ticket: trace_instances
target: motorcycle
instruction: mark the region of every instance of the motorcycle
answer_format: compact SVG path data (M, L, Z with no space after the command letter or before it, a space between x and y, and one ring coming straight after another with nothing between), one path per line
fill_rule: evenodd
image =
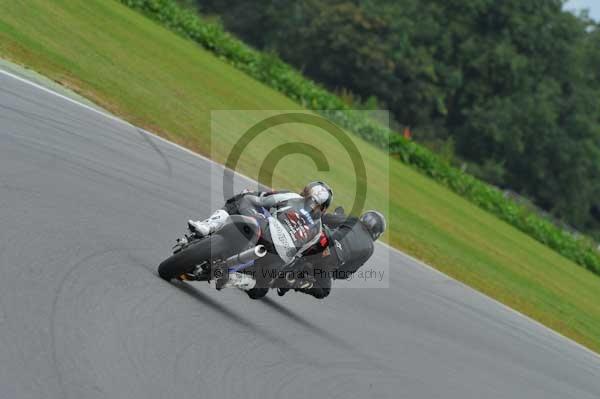
M280 231L285 228L277 219L263 209L252 216L240 215L230 215L229 220L221 229L207 236L199 237L193 233L187 234L177 240L173 248L173 254L158 266L158 276L168 281L175 279L185 281L214 281L218 290L228 287L235 287L244 290L251 299L263 298L271 288L294 288L297 281L310 279L310 275L297 267L297 258L285 259L289 262L282 262L278 253L285 253L294 243L287 242L277 234L266 234L265 230Z

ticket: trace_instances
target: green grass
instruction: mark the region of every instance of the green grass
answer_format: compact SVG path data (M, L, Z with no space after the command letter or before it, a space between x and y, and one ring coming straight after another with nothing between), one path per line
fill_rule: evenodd
M118 115L178 143L223 162L229 145L259 116L255 113L219 114L216 120L215 139L211 150L211 110L302 110L298 105L219 60L190 41L185 40L115 1L98 0L82 2L65 0L16 2L9 0L0 0L0 56L32 68L71 88ZM600 352L600 278L559 255L521 232L494 217L363 141L354 138L367 164L369 189L368 205L386 210L390 220L390 230L385 239L391 244L591 348ZM289 141L309 142L322 148L330 160L332 170L321 175L334 187L338 204L350 206L353 198L354 182L349 158L331 138L303 125L287 125L271 131L248 147L241 162L241 171L255 178L267 144L269 149ZM316 171L306 157L294 154L276 168L275 186L299 188L303 182L315 177Z

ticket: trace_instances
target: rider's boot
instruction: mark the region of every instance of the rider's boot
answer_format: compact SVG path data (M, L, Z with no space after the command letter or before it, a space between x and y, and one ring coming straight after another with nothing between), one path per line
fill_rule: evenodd
M217 231L223 227L228 219L229 215L225 210L219 209L212 214L209 218L203 221L198 221L188 220L188 228L198 236L203 237L213 233Z

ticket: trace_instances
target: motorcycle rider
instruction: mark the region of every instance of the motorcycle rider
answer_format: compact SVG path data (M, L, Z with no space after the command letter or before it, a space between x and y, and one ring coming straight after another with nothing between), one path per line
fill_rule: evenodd
M219 230L226 224L231 214L240 214L248 216L261 216L265 220L271 217L276 218L277 222L275 227L265 223L264 227L269 230L272 245L268 246L269 253L278 255L281 260L277 263L289 264L301 256L307 249L313 247L320 237L322 232L321 216L332 202L333 194L332 189L325 183L321 181L315 181L306 185L300 194L287 191L243 192L227 200L223 208L216 211L207 219L203 221L188 220L188 228L196 235L202 237ZM310 287L310 281L298 281L296 287ZM269 261L274 262L273 257L269 257Z
M334 214L323 215L322 220L325 226L323 234L317 244L310 248L302 260L310 270L314 279L312 287L298 287L294 290L311 295L321 300L330 294L332 279L348 278L362 266L372 255L374 251L374 243L386 229L385 217L379 211L371 210L366 212L358 218L345 216L339 207ZM278 294L282 297L291 287L278 288Z

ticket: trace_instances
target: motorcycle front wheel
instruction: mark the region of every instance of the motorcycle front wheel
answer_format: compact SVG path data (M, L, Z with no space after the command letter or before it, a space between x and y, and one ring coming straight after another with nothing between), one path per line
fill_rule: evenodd
M266 296L268 292L269 288L253 288L246 291L247 295L252 299L260 299Z

